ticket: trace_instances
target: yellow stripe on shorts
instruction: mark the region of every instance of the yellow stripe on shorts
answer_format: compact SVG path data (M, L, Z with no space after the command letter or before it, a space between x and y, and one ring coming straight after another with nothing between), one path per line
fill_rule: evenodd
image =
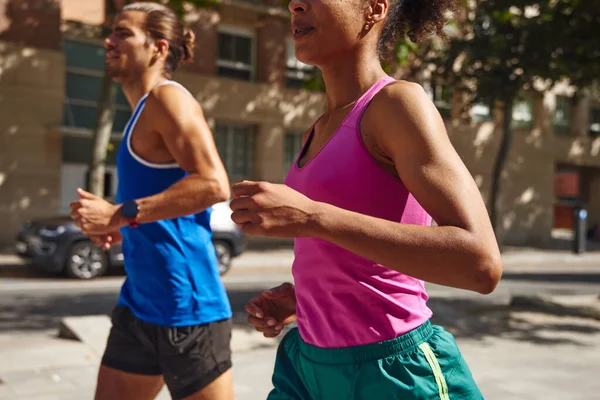
M433 351L427 342L424 342L419 345L419 347L423 352L432 370L439 390L439 394L440 400L449 400L448 387L440 366L436 357Z

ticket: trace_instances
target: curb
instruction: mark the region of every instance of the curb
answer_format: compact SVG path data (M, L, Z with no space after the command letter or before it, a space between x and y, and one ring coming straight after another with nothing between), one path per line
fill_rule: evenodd
M563 296L559 297L541 296L513 296L509 304L509 308L518 308L530 310L541 311L562 316L571 316L595 319L600 321L600 296Z
M58 330L58 337L60 338L78 341L84 344L98 356L101 357L104 352L111 325L110 316L101 314L103 315L76 316L64 317L60 319ZM263 348L276 348L280 340L287 332L292 327L287 327L277 339L265 338L261 333L254 330L249 325L237 326L234 319L234 325L232 330L231 345L232 352L246 352Z

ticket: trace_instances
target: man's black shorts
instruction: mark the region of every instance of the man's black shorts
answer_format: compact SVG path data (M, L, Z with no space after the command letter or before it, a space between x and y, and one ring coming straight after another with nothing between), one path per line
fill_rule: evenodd
M175 327L167 327L151 324L136 318L127 307L117 306L112 313L112 325L102 362L104 366L131 373L151 375L162 375L173 399L181 399L191 395L202 389L232 367L230 346L232 323L230 319L195 326Z

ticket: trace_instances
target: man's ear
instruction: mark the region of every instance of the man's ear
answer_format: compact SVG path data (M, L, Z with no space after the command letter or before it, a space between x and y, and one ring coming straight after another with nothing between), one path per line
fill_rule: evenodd
M153 59L157 60L163 58L161 59L166 59L168 55L169 49L169 45L167 40L164 39L154 40L154 50Z

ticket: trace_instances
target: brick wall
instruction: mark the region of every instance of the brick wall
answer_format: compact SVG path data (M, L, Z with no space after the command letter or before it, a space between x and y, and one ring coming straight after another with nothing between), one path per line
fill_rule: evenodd
M280 18L266 17L262 22L257 31L257 80L261 82L282 84L285 82L286 60L286 38L289 33L289 23Z
M219 15L215 10L201 9L188 16L188 18L192 22L188 22L189 28L194 32L196 37L195 54L193 61L189 64L182 67L182 71L190 72L208 75L215 75L217 70L216 66L217 54L217 29L220 19Z
M61 14L60 5L60 0L0 0L0 41L11 42L24 46L47 49L52 49L56 50L60 49L60 40L61 36L60 27Z

